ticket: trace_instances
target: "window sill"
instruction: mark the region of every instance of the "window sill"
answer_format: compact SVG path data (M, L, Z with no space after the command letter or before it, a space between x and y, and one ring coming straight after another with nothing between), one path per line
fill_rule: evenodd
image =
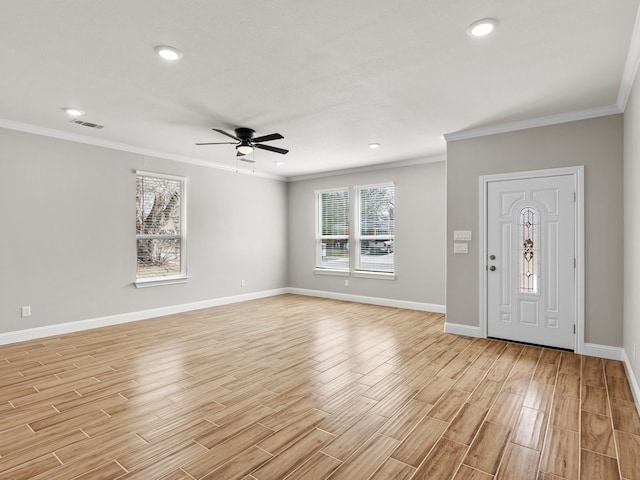
M159 286L175 284L187 283L189 278L188 276L168 276L166 277L158 277L138 279L134 282L135 288L143 288Z
M323 275L344 276L349 276L350 272L345 270L325 269L319 268L315 268L314 271L315 274Z
M376 279L391 280L395 280L397 274L393 273L383 272L361 271L357 270L353 272L353 277L368 278Z

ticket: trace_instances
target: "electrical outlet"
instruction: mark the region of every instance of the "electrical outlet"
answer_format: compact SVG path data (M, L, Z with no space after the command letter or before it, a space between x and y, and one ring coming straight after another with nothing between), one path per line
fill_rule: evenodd
M24 317L30 317L31 315L31 307L29 306L22 306L21 309L21 316Z
M345 280L345 286L347 286L348 288L349 284L349 280Z
M241 287L246 287L246 282L243 278L243 280L241 280Z

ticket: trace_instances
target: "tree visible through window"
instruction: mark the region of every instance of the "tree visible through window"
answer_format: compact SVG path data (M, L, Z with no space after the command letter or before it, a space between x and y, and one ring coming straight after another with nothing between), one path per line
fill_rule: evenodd
M393 273L394 269L395 209L395 189L393 184L385 184L383 185L361 186L356 188L358 193L358 210L357 215L359 219L358 240L359 252L357 256L356 269L363 271Z
M155 277L184 276L186 272L184 261L184 211L185 179L182 178L137 172L136 181L136 229L137 251L137 279L147 279Z

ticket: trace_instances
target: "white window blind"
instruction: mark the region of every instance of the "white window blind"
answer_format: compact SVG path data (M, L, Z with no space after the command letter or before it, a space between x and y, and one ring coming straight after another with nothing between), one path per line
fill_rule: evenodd
M185 253L186 215L185 203L186 197L186 178L143 172L136 172L136 231L137 253L137 271L136 278L145 281L162 280L170 278L186 277Z
M395 225L394 221L395 189L393 184L381 184L383 185L356 186L357 202L357 210L356 215L358 219L357 240L356 270L370 272L394 273L395 239Z
M349 188L316 191L318 214L317 218L316 247L317 252L316 259L316 268L349 271Z

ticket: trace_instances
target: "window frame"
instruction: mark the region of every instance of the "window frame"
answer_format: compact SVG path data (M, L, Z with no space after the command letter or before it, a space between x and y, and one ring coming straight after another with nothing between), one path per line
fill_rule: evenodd
M180 209L180 235L160 234L141 234L135 233L136 251L136 276L134 284L137 288L184 283L188 281L186 258L187 260L187 206L188 178L181 176L140 170L136 170L135 175L136 183L139 177L146 177L176 181L181 182ZM138 239L152 239L179 240L180 244L180 274L160 275L145 277L138 277L137 255ZM137 213L137 203L136 205L136 215Z
M393 187L394 204L395 206L395 182L385 182L376 184L360 185L354 187L355 195L355 203L354 215L356 220L355 225L354 243L355 267L353 273L354 277L375 278L388 279L393 280L396 276L395 241L395 215L393 219L393 234L362 234L362 192L369 189L385 187ZM367 240L373 240L377 239L394 239L393 262L391 266L392 270L377 270L369 268L363 268L361 264L362 246L362 241Z
M315 229L315 249L316 253L315 258L315 272L321 274L341 275L346 276L350 275L351 263L351 229L350 225L351 195L350 187L338 187L336 188L324 189L315 191L316 210ZM347 235L323 235L322 230L323 208L322 195L330 192L345 192L347 200L346 205ZM345 240L347 243L347 263L345 268L330 267L322 265L322 248L323 240Z

